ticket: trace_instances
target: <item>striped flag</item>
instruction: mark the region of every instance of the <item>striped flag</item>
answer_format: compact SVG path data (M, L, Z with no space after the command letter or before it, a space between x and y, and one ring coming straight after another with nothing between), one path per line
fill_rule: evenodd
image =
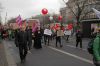
M16 18L16 22L19 26L22 25L22 19L20 15Z
M100 19L100 11L99 11L94 8L92 8L98 18Z
M37 27L38 27L38 25L35 21L35 23L33 23L32 30L32 32L35 32Z

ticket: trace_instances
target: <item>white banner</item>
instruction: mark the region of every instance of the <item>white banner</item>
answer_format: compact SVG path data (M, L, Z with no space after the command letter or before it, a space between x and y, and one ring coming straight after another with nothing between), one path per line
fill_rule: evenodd
M52 31L48 29L45 29L44 32L44 34L52 36L50 35L52 35Z
M64 34L67 35L71 35L71 30L67 30L69 31L64 31Z

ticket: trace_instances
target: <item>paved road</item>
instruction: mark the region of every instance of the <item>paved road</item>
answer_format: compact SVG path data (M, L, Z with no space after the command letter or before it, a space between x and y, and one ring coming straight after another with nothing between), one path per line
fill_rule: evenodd
M63 39L62 41L63 45L63 48L57 47L56 49L55 44L55 40L52 41L50 45L51 46L47 46L43 45L43 48L38 50L34 49L31 50L31 53L28 53L26 60L27 61L23 64L20 64L20 61L18 53L18 48L16 48L13 41L6 41L4 42L8 44L10 48L10 52L11 52L14 58L16 63L17 63L18 66L67 66L65 65L74 66L94 66L92 60L92 56L88 53L86 49L88 41L90 40L88 39L84 39L83 42L83 49L85 50L78 49L80 48L75 48L75 39L73 38L72 37L68 43Z
M8 66L7 60L5 54L4 47L2 43L0 41L0 66Z

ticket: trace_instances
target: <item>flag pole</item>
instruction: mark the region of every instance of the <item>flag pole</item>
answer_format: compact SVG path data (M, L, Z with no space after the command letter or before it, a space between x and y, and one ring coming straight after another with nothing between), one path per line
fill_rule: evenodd
M5 20L5 24L7 24L7 11L6 13Z

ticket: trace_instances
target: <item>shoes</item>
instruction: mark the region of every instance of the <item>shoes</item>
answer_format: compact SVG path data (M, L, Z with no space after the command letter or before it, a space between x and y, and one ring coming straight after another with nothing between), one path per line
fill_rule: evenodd
M63 47L63 45L60 45L60 47Z
M80 50L83 50L81 47Z
M25 60L27 59L23 59L23 62L27 61Z
M23 63L27 60L26 59L25 57L22 61L21 59L21 63Z
M56 46L57 48L57 45Z
M21 63L24 63L24 60L21 60Z

